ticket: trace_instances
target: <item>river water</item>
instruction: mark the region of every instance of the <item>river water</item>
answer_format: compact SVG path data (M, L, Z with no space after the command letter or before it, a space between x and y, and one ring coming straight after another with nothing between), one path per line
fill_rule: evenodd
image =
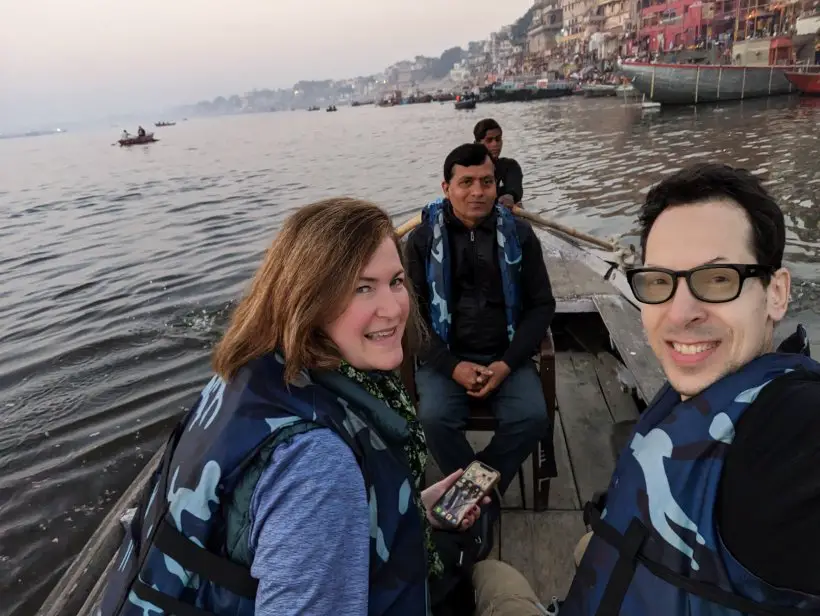
M794 97L647 113L614 99L573 99L479 107L476 112L456 112L450 103L387 108L343 108L337 113L287 112L190 121L156 131L161 142L131 149L110 146L122 129L0 141L0 569L0 614L31 615L110 507L162 441L170 426L191 403L208 378L208 353L266 247L285 217L296 207L332 195L358 196L380 203L400 222L438 194L442 160L451 148L470 139L473 123L485 116L495 117L505 129L505 154L517 158L525 171L525 206L592 234L635 242L635 213L648 188L666 175L696 161L718 160L742 165L762 175L780 200L789 224L788 260L796 275L791 319L805 322L818 340L820 320L817 315L820 237L820 102Z

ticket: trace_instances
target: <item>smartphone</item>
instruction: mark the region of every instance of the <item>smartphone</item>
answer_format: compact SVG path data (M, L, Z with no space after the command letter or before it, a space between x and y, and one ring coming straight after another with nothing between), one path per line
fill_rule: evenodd
M478 461L473 461L459 478L432 507L432 515L446 527L455 529L460 526L466 514L486 496L500 480L500 473L494 469Z

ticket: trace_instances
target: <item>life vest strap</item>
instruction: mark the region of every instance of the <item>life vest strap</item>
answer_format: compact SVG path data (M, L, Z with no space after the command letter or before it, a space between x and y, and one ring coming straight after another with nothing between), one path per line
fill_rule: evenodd
M132 589L139 599L150 603L161 609L164 614L171 614L174 616L217 616L213 613L183 602L178 599L159 591L137 579L134 584Z
M648 558L641 550L645 541L651 534L649 529L637 518L632 519L625 535L621 533L601 518L601 511L594 502L587 502L584 509L584 517L595 535L609 544L619 552L619 557L603 595L596 616L617 616L620 612L621 607L638 562L654 576L691 594L749 616L808 616L813 614L820 616L816 611L764 605L711 584L699 581L678 573Z
M257 593L258 581L250 575L249 570L245 567L198 546L165 520L160 523L155 536L154 543L156 548L177 562L186 570L197 574L217 585L237 595L250 599L255 599Z

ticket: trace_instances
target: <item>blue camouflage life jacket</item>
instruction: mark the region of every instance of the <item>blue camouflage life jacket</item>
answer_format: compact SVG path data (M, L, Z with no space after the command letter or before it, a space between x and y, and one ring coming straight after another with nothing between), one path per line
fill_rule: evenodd
M724 461L735 436L735 426L766 385L792 371L805 370L820 374L820 364L803 354L772 353L757 358L737 372L723 378L698 395L685 401L667 384L638 420L630 443L621 454L604 499L586 504L585 519L594 532L560 612L562 616L738 616L743 614L777 616L807 615L806 610L820 610L820 598L773 586L754 575L733 557L721 539L715 512Z
M230 505L232 494L259 452L286 431L298 434L300 425L329 428L339 435L354 452L363 473L370 513L370 585L367 610L370 615L423 615L428 613L427 558L421 516L412 499L417 494L402 448L408 435L406 422L380 401L337 372L320 371L301 373L296 383L285 386L282 356L272 353L245 366L229 384L215 376L205 388L198 401L174 431L161 464L146 492L120 549L103 598L100 616L253 616L258 581L252 577L248 566L227 558L225 509Z
M445 216L445 208L450 207L449 200L439 199L427 204L422 211L422 223L430 226L432 233L432 243L426 266L427 281L430 299L429 304L431 324L434 331L445 343L449 344L449 336L452 323L452 315L449 309L452 296L452 265ZM498 259L501 275L507 321L507 330L509 341L513 338L521 311L520 281L522 262L522 250L517 233L514 215L506 207L495 204L498 253Z

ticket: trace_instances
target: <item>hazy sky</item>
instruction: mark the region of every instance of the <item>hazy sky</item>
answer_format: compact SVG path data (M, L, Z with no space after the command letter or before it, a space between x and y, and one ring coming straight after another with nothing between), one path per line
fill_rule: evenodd
M287 0L26 0L0 0L0 128L61 120L83 119L160 108L265 87L288 87L300 79L341 78L380 71L390 63L418 55L438 55L446 48L480 38L523 15L533 0Z

